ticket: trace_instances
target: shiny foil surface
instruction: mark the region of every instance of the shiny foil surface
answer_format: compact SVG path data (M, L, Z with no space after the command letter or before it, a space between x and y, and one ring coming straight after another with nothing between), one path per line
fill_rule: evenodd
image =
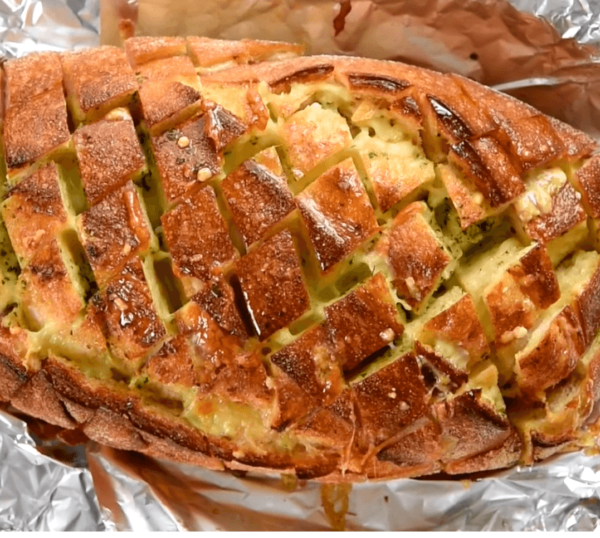
M594 530L600 526L600 457L579 453L563 454L529 468L515 468L470 480L412 479L356 484L349 491L325 489L318 483L250 473L243 476L157 461L137 454L118 451L92 443L71 446L59 441L60 430L0 406L0 530L166 530L329 530L333 526L350 530ZM9 58L41 50L65 50L99 45L99 29L102 22L102 42L117 42L119 18L133 19L138 34L195 34L234 39L246 37L303 41L312 53L335 53L401 60L441 70L457 72L506 91L595 136L600 136L600 2L587 0L425 0L419 3L400 0L309 1L297 0L205 0L201 2L166 0L100 0L0 0L0 55Z

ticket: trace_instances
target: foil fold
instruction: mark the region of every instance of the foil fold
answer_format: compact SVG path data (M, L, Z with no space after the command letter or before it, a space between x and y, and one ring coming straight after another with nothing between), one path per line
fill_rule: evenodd
M18 57L32 52L47 51L57 51L97 46L99 42L99 16L100 0L0 0L0 55L6 58Z
M5 58L18 57L33 51L74 49L119 41L118 20L131 18L140 34L196 34L230 39L251 38L294 40L307 43L312 53L338 53L399 60L461 74L510 93L596 136L600 135L600 3L581 0L429 0L425 3L382 0L330 1L282 0L276 3L265 0L207 0L203 2L164 0L7 0L0 0L0 55ZM300 481L293 490L277 475L233 474L156 461L142 455L118 451L92 443L72 447L60 441L59 431L5 408L0 408L0 530L129 530L133 531L220 530L330 530L331 521L323 507L321 484ZM349 530L596 530L600 522L600 455L564 454L529 468L515 468L471 480L411 479L355 484L349 495L344 527Z
M22 421L7 413L0 411L0 531L68 531L104 530L108 529L96 499L94 486L91 474L87 468L65 464L56 459L43 455L37 448L37 444L27 430L27 425Z

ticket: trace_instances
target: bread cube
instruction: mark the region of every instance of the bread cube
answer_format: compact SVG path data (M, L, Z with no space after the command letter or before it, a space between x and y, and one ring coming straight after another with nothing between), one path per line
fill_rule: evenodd
M146 252L154 239L136 188L132 183L127 183L122 187L108 195L77 218L77 224L80 237L99 287L103 288L113 276L117 274L130 259L136 255Z
M293 196L289 189L286 178L282 171L277 154L273 148L269 148L254 158L245 162L225 178L222 183L222 188L234 223L248 247L261 238L273 227L293 211L296 206ZM261 159L266 165L260 164Z
M149 360L145 368L150 379L154 380L167 385L177 385L188 388L194 387L198 380L198 376L195 371L193 357L188 339L181 335L164 343L160 348Z
M207 71L211 71L218 68L223 68L238 64L256 63L273 59L282 59L301 55L304 49L304 45L282 42L243 39L238 41L232 40L218 40L193 36L186 39L190 54L196 66Z
M291 234L288 230L284 230L272 237L243 257L236 263L235 270L256 332L260 340L264 340L299 317L310 308L310 303L303 277L299 258Z
M137 258L133 258L125 265L117 275L108 282L105 289L91 299L91 303L99 323L106 337L112 353L116 358L128 364L135 366L154 349L156 349L167 333L165 328L156 311L144 274L141 262Z
M221 158L218 154L214 142L206 132L207 116L200 116L189 120L175 128L159 136L151 136L151 144L162 187L167 203L171 204L177 200L193 187L203 183L220 172Z
M152 61L164 59L176 56L184 56L186 53L186 42L184 38L178 37L163 37L141 36L128 39L125 42L125 51L132 67L136 67Z
M565 173L559 168L543 170L529 179L526 184L526 192L519 197L514 206L514 220L517 229L525 241L537 241L543 244L548 244L548 248L554 263L558 263L566 254L572 250L575 244L584 242L588 238L587 216L580 202L581 196L567 180Z
M451 297L449 303L442 306L443 310L429 318L423 325L417 337L421 343L431 347L438 355L442 356L444 361L450 362L454 368L458 368L461 372L468 372L468 368L485 359L490 354L490 348L482 325L479 319L475 304L470 295L466 294L458 298ZM432 309L436 307L435 302ZM439 301L443 301L443 296Z
M351 160L348 159L324 173L297 197L296 201L308 233L309 240L322 273L327 273L376 233L379 229L373 208L370 204L367 193Z
M134 74L129 65L124 51L116 47L104 46L96 48L63 54L61 60L65 76L65 84L69 106L74 119L79 123L92 121L102 116L111 109L128 104L132 100L134 92L138 89Z
M414 202L398 213L375 246L375 251L383 260L390 272L393 285L398 295L409 307L418 311L422 308L440 283L444 274L451 266L452 259L430 224L433 218L424 202Z
M238 255L231 241L226 223L220 213L214 191L209 187L204 187L193 191L176 207L163 215L161 219L168 247L173 259L175 275L181 278L191 277L202 281L206 281L219 272L219 268L232 262Z
M3 63L3 68L6 78L6 83L4 91L6 109L22 106L33 97L62 86L63 78L60 56L55 53L41 53L29 55Z
M290 116L280 127L280 134L284 142L292 174L295 179L299 179L327 157L349 145L352 139L346 120L336 111L322 107L319 103L314 103Z
M368 443L376 446L386 441L406 428L428 413L428 392L421 377L419 365L414 353L410 352L397 357L391 363L363 378L361 373L351 385L354 392L364 434Z
M23 311L27 325L36 332L49 323L58 328L63 328L72 324L77 316L85 306L84 298L85 292L79 280L78 270L68 253L54 238L46 242L42 248L37 250L30 262L23 270L20 276L18 284L23 307Z
M6 161L8 182L15 185L23 174L24 169L39 160L48 158L53 155L65 150L70 138L67 116L66 103L61 86L56 86L51 89L33 96L25 100L17 106L10 107L5 112L3 128L4 156Z
M256 88L255 84L249 83L231 83L219 81L214 81L202 79L202 97L205 102L212 102L220 106L226 111L234 116L244 127L243 132L255 129L262 130L266 128L269 118L269 112Z
M27 265L35 255L37 251L49 242L59 233L66 228L68 216L64 208L59 183L59 171L53 162L38 170L9 191L9 198L2 204L1 212L14 249L22 265Z
M248 329L237 304L235 294L231 285L223 277L216 277L211 280L191 299L213 318L223 331L239 338L241 342L245 342L249 336Z
M362 131L354 140L353 145L358 148L371 185L379 206L382 212L388 211L392 206L406 198L413 198L429 183L435 179L433 164L427 160L421 150L409 140L386 142L381 139L369 136L367 131Z
M398 339L403 333L404 329L396 306L383 275L378 273L362 285L352 291L342 298L325 308L325 325L333 345L335 360L346 371L352 370L363 363L368 357Z
M200 91L200 84L191 60L185 56L175 56L146 63L138 67L136 73L139 83L139 94L142 114L147 126L153 133L157 133L169 127L177 121L190 116L199 107Z
M518 171L513 164L509 156L498 142L493 138L485 136L474 140L464 140L452 146L448 155L448 161L462 170L466 177L483 195L490 207L495 209L505 206L526 190Z
M139 142L133 122L126 109L116 109L101 121L84 126L76 131L73 137L81 174L81 178L89 206L95 205L106 195L120 187L131 179L135 180L146 171L145 157Z

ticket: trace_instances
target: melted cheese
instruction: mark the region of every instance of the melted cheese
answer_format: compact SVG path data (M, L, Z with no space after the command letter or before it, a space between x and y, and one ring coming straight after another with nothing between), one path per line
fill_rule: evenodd
M526 223L541 215L551 212L553 204L553 200L556 195L567 182L567 175L559 168L550 168L538 172L526 182L526 190L516 201L514 206L517 213L521 220Z

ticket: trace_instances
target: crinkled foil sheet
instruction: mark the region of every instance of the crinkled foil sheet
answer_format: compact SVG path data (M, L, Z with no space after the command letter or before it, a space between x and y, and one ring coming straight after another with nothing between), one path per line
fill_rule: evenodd
M118 35L114 14L136 19L138 32L153 34L196 34L227 38L255 37L306 42L313 53L328 52L401 60L445 71L457 72L509 92L543 110L596 136L600 135L600 2L593 0L470 0L425 0L417 2L394 0L315 1L291 0L207 0L182 3L182 13L176 3L153 0L107 0L100 6L100 0L0 0L0 55L10 58L38 50L61 50L98 45L101 18L104 43ZM0 530L328 530L332 525L322 506L321 485L303 481L291 492L278 476L236 475L151 460L143 456L113 450L93 443L71 447L56 440L56 429L0 408ZM347 530L594 530L600 526L600 457L571 452L529 468L515 468L475 480L401 480L353 485L345 521Z

